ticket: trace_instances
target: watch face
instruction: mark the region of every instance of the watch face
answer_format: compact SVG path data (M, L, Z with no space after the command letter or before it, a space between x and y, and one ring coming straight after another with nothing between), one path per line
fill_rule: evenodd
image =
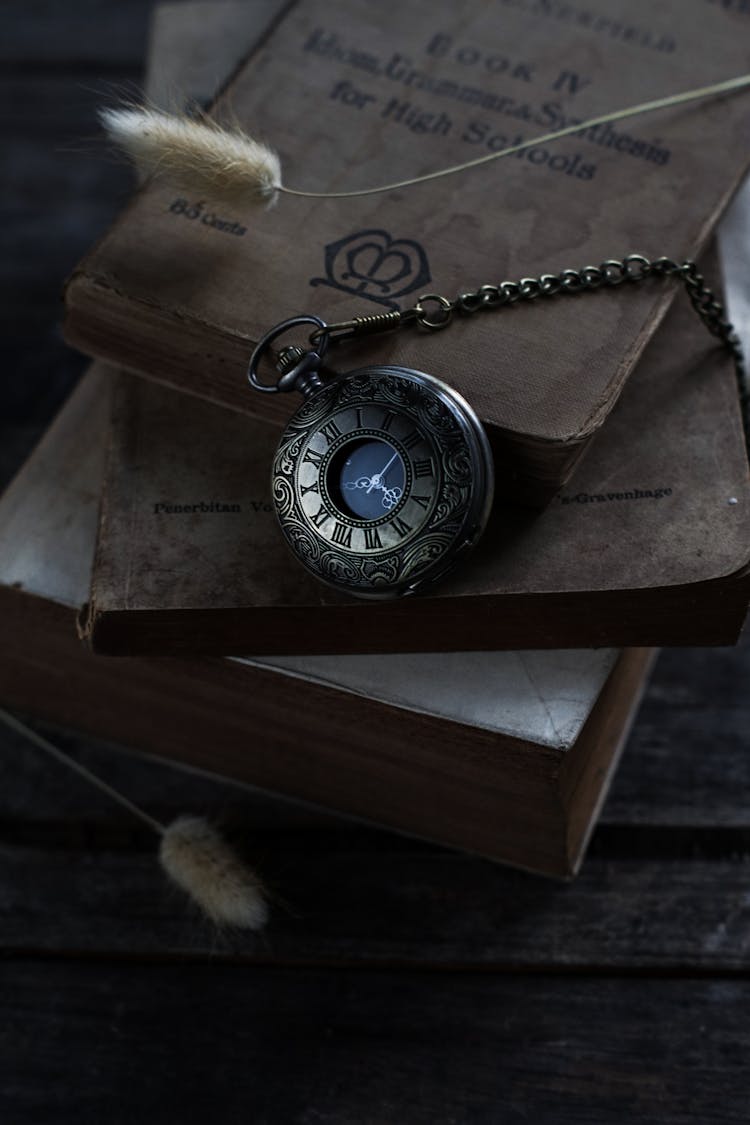
M299 560L323 581L359 595L387 597L410 593L449 569L458 553L473 545L483 529L491 505L493 480L491 456L480 422L462 398L438 380L406 368L367 368L341 377L311 395L292 418L279 444L273 470L273 496L282 530Z
M328 492L335 500L337 507L347 516L369 521L378 520L391 511L403 496L406 473L404 462L398 450L390 443L377 438L359 437L344 445L330 465L328 475Z

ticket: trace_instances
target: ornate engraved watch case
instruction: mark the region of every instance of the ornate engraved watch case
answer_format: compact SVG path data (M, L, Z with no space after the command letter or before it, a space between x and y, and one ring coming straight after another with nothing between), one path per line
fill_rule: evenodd
M491 453L478 419L466 402L436 379L416 371L394 367L369 367L341 376L309 397L292 418L279 443L272 471L273 499L284 536L299 560L321 580L360 596L391 597L414 592L443 574L477 541L485 526L492 500L493 480Z
M479 419L463 398L438 379L414 370L391 366L370 366L321 382L310 353L293 348L291 376L306 398L286 427L278 445L272 469L272 497L283 534L300 563L321 580L341 590L362 597L391 598L415 593L442 576L474 546L485 528L492 502L494 483L492 455ZM271 342L267 336L258 349Z
M733 356L746 440L750 450L750 404L741 345L721 303L707 286L695 263L631 254L622 259L608 259L596 266L487 285L450 299L434 293L423 294L414 306L329 325L316 316L298 316L278 324L259 342L249 362L248 379L261 392L299 391L306 399L285 429L275 457L272 478L273 498L283 533L299 561L321 580L357 596L388 598L413 593L444 575L478 540L490 515L494 483L492 453L479 419L463 398L441 381L413 369L373 365L323 382L318 371L333 336L342 341L364 333L386 331L412 324L429 331L446 328L455 312L465 315L534 300L669 277L681 279L697 315ZM289 330L313 325L309 347L287 346L279 352L277 382L268 385L259 378L258 366L273 342Z

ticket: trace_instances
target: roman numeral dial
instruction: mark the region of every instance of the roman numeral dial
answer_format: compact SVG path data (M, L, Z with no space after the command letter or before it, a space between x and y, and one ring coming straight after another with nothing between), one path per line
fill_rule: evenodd
M308 447L303 458L303 463L309 463L317 468L321 465L324 458L323 453L313 448Z
M352 531L352 527L343 524L337 521L331 537L333 543L349 548L351 547Z
M393 552L403 553L429 529L442 476L440 446L428 423L409 407L377 402L354 402L322 417L311 429L299 453L295 473L295 495L311 533L331 551L345 553L354 563L357 557L381 556L387 569L393 566Z
M366 527L363 529L364 533L365 548L370 550L382 548L382 543L379 531L377 527Z
M325 505L321 504L318 510L311 517L311 519L316 528L322 528L325 523L331 519L330 513L326 510Z
M305 382L305 399L283 432L275 455L272 480L272 501L288 546L307 572L348 594L382 597L412 595L437 581L481 535L490 513L495 478L489 444L476 414L451 387L429 374L398 366L372 364L333 376L323 370L319 386ZM265 335L251 361L251 382L259 356L280 334L307 322L320 327L318 319L301 317L282 322ZM330 326L335 336L346 324Z
M404 538L413 530L412 526L399 516L395 516L390 522L390 525L397 534L399 538Z
M320 431L329 446L339 437L341 436L342 432L336 420L332 420L322 426Z

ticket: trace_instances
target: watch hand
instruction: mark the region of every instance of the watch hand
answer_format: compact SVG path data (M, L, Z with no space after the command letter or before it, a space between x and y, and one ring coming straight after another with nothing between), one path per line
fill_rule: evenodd
M389 510L395 506L395 505L401 497L403 491L398 487L383 489L382 505L385 509Z
M368 494L372 489L374 487L380 488L384 487L382 483L382 479L386 474L391 465L398 455L395 451L392 456L384 468L380 473L374 475L371 481L370 486L367 490Z
M385 467L379 475L382 478L387 472L393 462L398 456L397 452L394 452L392 456Z

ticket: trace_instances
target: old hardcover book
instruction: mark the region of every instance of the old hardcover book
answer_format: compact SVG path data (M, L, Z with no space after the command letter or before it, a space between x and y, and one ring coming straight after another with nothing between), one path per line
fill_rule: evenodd
M334 321L410 303L425 289L451 295L487 282L528 277L627 254L696 256L740 179L750 154L747 96L740 93L585 130L467 173L384 194L334 200L284 197L273 210L232 209L160 182L148 183L78 269L67 287L67 337L74 345L198 395L280 425L293 409L292 396L263 396L248 390L244 373L253 343L274 324L303 311ZM612 110L746 72L750 12L745 5L708 4L705 0L599 0L594 10L559 3L474 3L470 0L383 0L308 0L283 6L215 107L218 118L232 116L279 148L289 186L316 191L355 189L420 175ZM502 492L539 504L556 492L608 414L677 289L674 282L650 282L545 301L460 319L444 332L398 331L340 351L339 369L381 361L428 371L454 385L477 409L494 443Z
M79 728L100 737L273 792L549 875L566 876L576 872L643 687L651 653L642 649L522 653L224 660L109 660L95 657L75 637L75 613L88 588L97 517L97 495L104 464L106 393L112 375L98 367L84 379L0 503L0 609L5 633L0 652L0 699L3 705Z
M470 560L428 596L377 604L339 595L308 575L290 553L276 523L270 500L269 471L277 434L268 426L123 374L115 392L110 449L91 592L82 627L95 651L111 654L391 652L733 643L742 627L750 594L750 486L732 363L682 303L674 307L633 374L608 423L570 483L553 504L535 518L526 510L497 504L486 536Z

